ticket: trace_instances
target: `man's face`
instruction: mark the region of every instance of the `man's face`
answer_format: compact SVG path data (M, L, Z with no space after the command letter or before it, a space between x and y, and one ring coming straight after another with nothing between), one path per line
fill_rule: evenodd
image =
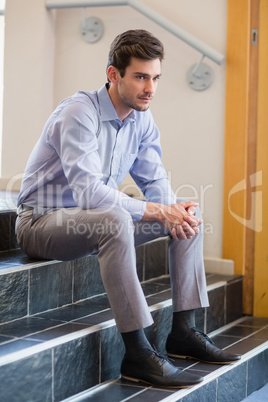
M161 63L159 59L149 60L145 60L134 58L132 56L130 65L126 68L124 77L122 78L119 74L118 85L118 95L121 106L139 111L143 111L147 110L156 91L159 78L161 74Z

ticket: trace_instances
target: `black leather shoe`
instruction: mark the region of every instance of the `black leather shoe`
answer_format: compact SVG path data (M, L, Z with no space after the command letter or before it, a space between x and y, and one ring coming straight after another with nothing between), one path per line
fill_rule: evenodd
M175 337L171 334L169 334L166 344L167 355L172 357L185 358L191 358L202 361L207 363L218 364L228 364L233 363L241 359L241 355L231 354L226 352L218 348L209 337L200 331L195 328L191 328L188 335L187 335L182 339Z
M125 356L124 356L121 367L121 376L125 379L136 382L144 382L154 386L176 388L187 388L203 381L203 377L191 374L186 371L182 371L171 364L168 359L154 350L152 353L144 359L138 362L134 362L130 360Z

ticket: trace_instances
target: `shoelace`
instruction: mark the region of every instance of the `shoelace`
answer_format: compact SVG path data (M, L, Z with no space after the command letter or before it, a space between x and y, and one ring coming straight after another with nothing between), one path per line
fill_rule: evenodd
M153 352L153 359L156 360L160 367L162 367L165 362L167 362L171 363L171 361L167 356L163 355L158 351L157 350L155 347L156 346L153 346L151 351Z
M198 329L194 327L192 329L197 335L197 336L203 340L205 339L206 340L212 344L213 345L215 345L215 343L204 333Z

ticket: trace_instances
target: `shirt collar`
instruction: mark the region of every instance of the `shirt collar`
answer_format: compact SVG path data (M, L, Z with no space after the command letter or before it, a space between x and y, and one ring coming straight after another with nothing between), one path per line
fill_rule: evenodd
M107 89L106 84L99 89L98 94L99 103L100 107L101 121L109 121L114 120L121 121L118 117L115 109L112 102ZM132 122L136 121L136 113L137 113L134 109L126 118L124 122L125 125L128 122Z

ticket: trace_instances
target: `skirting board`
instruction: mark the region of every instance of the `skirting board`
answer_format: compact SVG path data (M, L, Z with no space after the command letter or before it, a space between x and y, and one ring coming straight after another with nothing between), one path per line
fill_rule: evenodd
M233 260L218 258L208 257L204 257L205 271L207 273L215 273L227 275L234 275L234 262Z

